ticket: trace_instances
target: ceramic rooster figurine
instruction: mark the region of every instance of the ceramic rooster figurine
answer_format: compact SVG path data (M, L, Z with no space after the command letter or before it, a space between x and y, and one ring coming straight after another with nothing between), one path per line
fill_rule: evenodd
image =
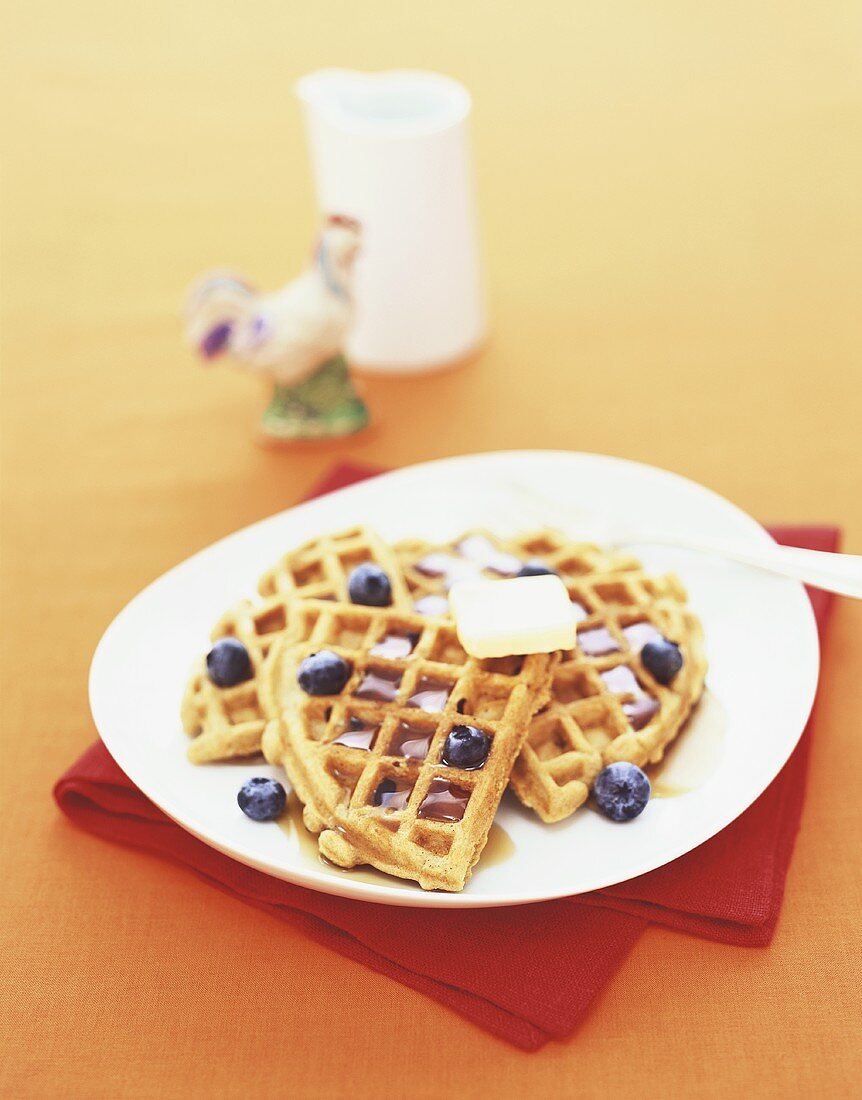
M272 401L263 414L261 426L266 436L283 441L344 436L359 431L368 424L368 410L353 388L342 349L353 314L353 268L360 244L360 223L343 215L328 216L316 245L312 263L305 272L275 293L259 294L243 280L228 272L213 272L198 280L189 292L186 308L186 332L190 341L207 364L226 352L244 369L273 377L275 385Z

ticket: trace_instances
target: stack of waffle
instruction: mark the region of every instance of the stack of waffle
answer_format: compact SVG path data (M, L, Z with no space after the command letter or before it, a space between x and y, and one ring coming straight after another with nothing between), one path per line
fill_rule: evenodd
M183 725L193 737L188 754L196 763L250 756L262 750L269 762L283 767L304 807L305 826L319 835L320 855L341 867L369 864L430 889L461 890L479 859L506 785L545 822L562 821L584 803L598 774L609 763L625 760L642 767L660 760L702 693L705 671L701 629L675 576L647 577L638 560L543 531L509 541L475 530L441 547L415 540L390 546L365 527L311 541L286 555L260 579L260 603L243 603L222 617L211 637L236 636L250 653L251 678L233 687L219 688L209 679L203 659L191 677L182 706ZM478 660L463 651L448 612L447 591L457 579L515 577L527 561L538 561L557 572L567 587L578 622L578 644L571 652ZM301 661L322 649L340 656L352 672L338 694L312 697L297 685ZM385 609L350 603L347 578L364 561L380 566L391 580L392 600ZM449 731L462 724L481 730L491 744L483 766L469 771L443 761ZM684 665L670 685L659 684L639 660L643 644L660 636L678 644Z

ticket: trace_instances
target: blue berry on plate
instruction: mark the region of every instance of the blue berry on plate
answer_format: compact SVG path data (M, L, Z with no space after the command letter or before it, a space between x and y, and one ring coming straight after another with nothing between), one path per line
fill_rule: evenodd
M684 664L683 654L678 645L664 638L647 642L643 647L640 656L644 667L654 678L660 684L667 685L671 683Z
M485 765L491 745L491 739L488 734L475 727L467 725L456 725L451 730L444 745L442 759L445 765L466 770L477 770Z
M298 682L303 691L310 695L318 696L338 694L345 686L352 672L351 665L342 657L330 651L322 650L304 659L299 667Z
M355 604L376 607L386 607L392 604L392 591L390 579L383 569L372 563L363 563L355 568L351 573L348 579L348 590L351 601Z
M283 813L286 803L286 791L280 782L268 777L256 777L247 781L238 792L237 801L243 813L253 820L261 822L275 820Z
M609 765L602 770L595 781L593 792L598 806L608 817L617 822L628 821L638 816L647 805L651 792L650 781L643 771L635 765L627 762L618 762Z
M237 638L228 637L217 640L206 657L206 665L209 678L216 686L224 688L234 686L251 678L253 673L250 656L245 646Z
M517 577L527 577L547 575L558 575L557 571L553 569L544 563L538 560L531 560L524 564L519 571Z

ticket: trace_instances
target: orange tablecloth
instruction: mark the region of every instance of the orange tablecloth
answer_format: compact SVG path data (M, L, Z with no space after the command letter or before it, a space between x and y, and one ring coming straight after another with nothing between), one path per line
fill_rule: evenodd
M164 865L105 845L67 827L49 801L52 779L93 736L85 695L88 658L107 621L146 581L210 540L295 501L337 454L386 465L499 446L557 446L604 451L665 465L704 481L764 519L836 520L846 528L848 550L862 552L858 355L859 207L853 149L861 134L853 7L834 0L808 8L623 4L596 7L379 4L290 7L151 3L138 10L86 0L21 9L4 41L1 98L8 155L3 192L2 564L4 793L2 955L7 981L0 1024L0 1094L12 1096L342 1095L613 1095L630 1070L643 1096L854 1095L861 1077L862 803L856 778L862 625L860 607L839 604L830 632L809 793L780 928L769 951L744 951L650 930L579 1034L532 1057L510 1049L409 991L340 958ZM244 376L197 370L179 346L176 310L183 286L198 268L225 261L272 285L306 254L313 207L291 83L300 72L331 62L373 67L411 63L453 72L476 93L477 161L494 322L493 342L474 366L432 379L367 382L378 427L350 445L286 453L259 451L248 441L263 395Z

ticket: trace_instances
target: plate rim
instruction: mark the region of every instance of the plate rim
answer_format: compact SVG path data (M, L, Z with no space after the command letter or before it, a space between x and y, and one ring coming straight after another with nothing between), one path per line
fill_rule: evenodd
M707 495L745 521L752 540L777 544L768 531L743 509L714 490L676 472L642 462L599 453L551 449L517 449L448 456L400 467L296 504L255 521L220 538L175 564L139 590L110 621L96 646L89 668L88 693L91 713L99 736L109 753L138 789L175 823L207 845L239 863L291 884L356 901L415 908L489 908L531 904L589 893L624 883L663 867L700 846L727 827L756 801L780 773L795 749L807 725L816 696L820 670L820 647L814 611L801 582L786 581L788 592L795 587L806 629L808 681L798 730L787 742L787 751L778 754L768 770L772 772L759 791L745 805L729 814L718 827L693 845L686 839L652 866L620 880L613 875L576 893L566 890L544 892L525 898L503 893L477 895L431 891L406 891L402 888L354 881L345 873L345 880L310 869L278 866L217 842L194 816L178 816L150 784L132 775L122 749L122 739L115 739L103 729L110 722L101 721L98 691L101 669L111 651L114 636L135 613L151 591L221 545L239 539L289 513L312 511L319 499L336 499L355 490L366 481L398 481L404 474L489 458L504 461L540 456L548 460L577 458L639 470L681 483Z

